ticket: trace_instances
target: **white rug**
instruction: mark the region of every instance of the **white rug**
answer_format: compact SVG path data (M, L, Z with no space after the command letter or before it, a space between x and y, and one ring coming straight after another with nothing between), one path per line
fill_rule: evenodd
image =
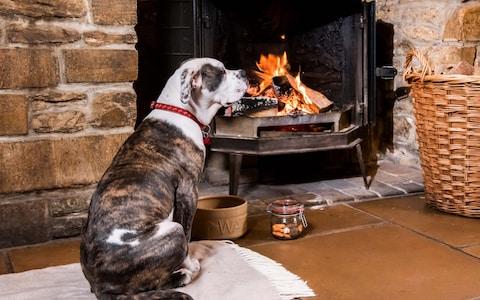
M185 287L178 289L190 295L197 300L206 300L227 299L231 300L258 299L266 300L291 299L301 297L310 297L315 295L305 282L276 262L255 252L227 241L202 241L192 243L190 248L194 256L201 256L206 250L209 254L201 263L202 270L199 276L190 284ZM55 299L94 300L95 296L90 293L89 285L84 277L79 263L0 276L0 299L18 300L22 299L40 299L51 300Z

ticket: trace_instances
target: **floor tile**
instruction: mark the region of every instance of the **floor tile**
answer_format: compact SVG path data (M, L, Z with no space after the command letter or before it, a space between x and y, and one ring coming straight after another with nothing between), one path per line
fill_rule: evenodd
M73 240L64 240L60 242L56 242L23 248L13 249L7 252L12 264L14 272L22 272L27 270L36 269L59 265L63 265L72 263L79 262L79 246L80 242L77 238Z
M7 260L8 259L6 255L2 253L0 253L0 275L9 273L9 270Z
M401 190L397 189L390 185L385 184L375 180L374 179L370 186L369 191L374 192L377 194L381 195L383 197L394 196L398 195L402 195L405 193Z
M248 200L248 216L260 215L264 215L266 214L267 204L264 202L260 200Z
M383 225L329 235L312 237L298 240L252 246L250 248L281 263L288 269L307 281L317 294L316 299L455 299L469 299L480 296L480 260L395 225Z
M478 245L474 246L468 247L461 249L465 252L469 254L477 257L480 258L480 245Z
M383 171L391 174L400 175L407 175L418 174L422 172L420 171L422 170L411 167L403 165L397 164L387 161L381 161L379 164L379 168Z
M356 187L356 184L352 182L349 178L341 178L343 179L338 179L322 181L322 183L323 183L334 188L339 189L353 188Z
M304 237L320 234L325 234L334 232L340 230L347 230L350 228L381 223L383 221L379 219L344 205L339 205L328 207L323 210L313 210L307 209L305 213L308 224ZM246 235L235 242L243 246L258 244L269 242L280 242L271 235L270 222L270 215L259 216L248 218L248 230Z
M362 187L361 188L360 187L358 188L345 189L341 191L352 196L356 199L371 199L380 197L377 194Z
M410 196L400 198L384 199L353 204L352 206L380 217L411 229L454 246L459 247L477 244L480 244L480 220L444 213L432 208L426 206L423 196Z

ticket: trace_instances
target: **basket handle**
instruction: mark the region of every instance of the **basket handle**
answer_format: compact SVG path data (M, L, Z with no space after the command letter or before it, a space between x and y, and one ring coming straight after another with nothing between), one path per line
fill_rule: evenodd
M408 75L413 75L411 74L416 73L412 66L413 62L413 59L416 58L420 63L422 68L421 73L421 81L423 81L425 76L428 75L432 75L433 73L429 63L427 59L423 53L416 49L410 49L407 53L405 62L404 67L405 71L403 77L405 81Z

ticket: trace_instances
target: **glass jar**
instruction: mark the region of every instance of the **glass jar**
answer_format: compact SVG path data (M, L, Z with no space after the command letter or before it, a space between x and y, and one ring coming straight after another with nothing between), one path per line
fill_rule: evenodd
M308 225L304 213L304 205L295 200L287 199L283 199L274 201L268 205L267 210L271 215L271 233L275 238L283 240L289 240L297 238L304 232L304 230Z

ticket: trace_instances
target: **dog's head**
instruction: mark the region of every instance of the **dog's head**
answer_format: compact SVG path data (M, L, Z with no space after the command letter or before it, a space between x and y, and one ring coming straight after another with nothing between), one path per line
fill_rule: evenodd
M205 108L213 103L219 104L223 106L227 106L240 99L244 94L248 86L248 82L245 71L241 70L228 70L220 61L210 58L197 58L186 61L179 69L180 79L180 99L183 104L193 101L196 106Z

